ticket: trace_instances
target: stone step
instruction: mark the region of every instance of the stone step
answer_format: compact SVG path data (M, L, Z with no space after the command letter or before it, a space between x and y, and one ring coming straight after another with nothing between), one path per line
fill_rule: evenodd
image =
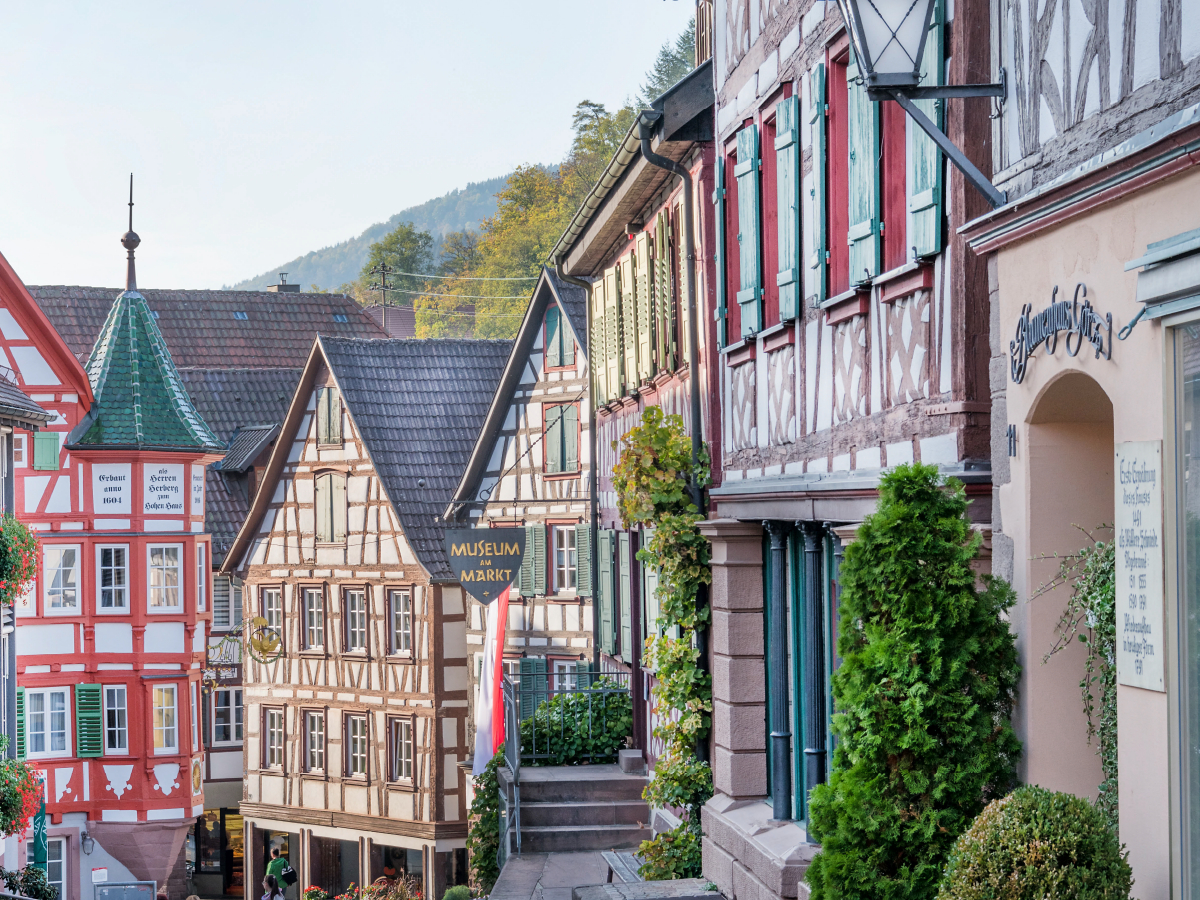
M635 848L653 836L649 827L626 824L603 826L526 826L521 824L522 853L578 851L594 851Z
M628 884L615 882L601 885L577 887L572 889L572 900L722 900L722 896L718 891L710 890L707 878L664 881L639 882Z
M520 774L520 788L522 805L528 802L583 802L640 800L647 781L646 776L625 774L615 765L567 767L522 767ZM502 782L507 780L506 771L501 776Z
M572 802L543 802L526 800L523 789L521 807L522 827L562 826L647 825L650 820L650 808L643 800L584 801Z

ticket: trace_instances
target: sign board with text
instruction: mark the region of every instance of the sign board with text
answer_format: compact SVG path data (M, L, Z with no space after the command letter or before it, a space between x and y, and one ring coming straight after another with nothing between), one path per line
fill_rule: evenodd
M465 591L485 604L492 602L518 577L525 552L526 532L524 528L467 528L463 529L448 529L445 534L446 550L452 570Z
M143 515L171 515L182 516L184 512L185 485L184 480L184 464L143 464Z
M1159 441L1119 443L1116 448L1115 477L1116 638L1118 684L1164 692L1164 591L1162 447Z
M91 465L93 510L96 515L115 514L129 515L131 511L132 479L132 465L128 463L94 463Z

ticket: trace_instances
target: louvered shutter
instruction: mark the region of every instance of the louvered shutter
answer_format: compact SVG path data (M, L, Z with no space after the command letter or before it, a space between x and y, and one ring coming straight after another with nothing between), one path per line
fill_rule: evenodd
M933 256L942 249L943 160L939 149L930 137L912 121L907 121L907 194L909 218L906 244L914 249L917 257ZM935 5L921 67L921 85L942 85L944 40L941 3ZM930 99L913 101L940 128L944 127L944 102Z
M525 526L526 536L525 550L519 575L518 587L520 595L527 598L534 596L534 571L536 554L534 545L536 532L540 530L540 526Z
M563 471L563 455L562 451L563 441L562 413L563 407L559 406L545 406L545 429L543 442L545 447L545 472L550 473L559 473Z
M103 751L102 686L95 684L80 684L75 686L75 714L77 757L100 757Z
M632 576L632 556L630 552L630 536L628 532L618 532L620 578L619 602L620 606L620 656L626 662L632 664L632 619L631 598Z
M598 544L597 548L599 573L598 577L600 633L597 637L601 649L611 655L615 652L614 606L615 590L613 565L614 557L614 531L607 529L601 529L598 534Z
M338 474L333 474L330 479L331 483L333 542L343 542L346 538L346 519L347 515L346 502L346 483L345 476Z
M593 283L591 294L591 332L589 346L589 365L592 375L595 406L605 405L611 397L608 386L607 335L606 331L607 327L605 301L605 280L602 276Z
M545 363L546 367L557 367L562 365L560 339L561 341L560 330L559 312L557 307L552 305L547 310L545 316Z
M574 670L576 677L576 684L579 689L586 690L591 688L596 679L594 665L589 661L587 662L579 662L574 665Z
M689 311L682 300L676 307L676 315L675 320L679 329L679 347L682 361L688 359L690 340L688 322ZM678 260L678 283L681 293L686 289L688 269L688 261L685 254L681 252L677 254ZM674 208L673 214L677 223L684 223L682 202ZM694 269L693 271L693 286L696 282Z
M662 371L674 371L676 367L676 328L677 316L671 255L674 242L670 217L661 210L657 217L655 247L656 261L655 284L656 339L657 343L657 368Z
M606 270L604 274L605 313L606 330L605 349L608 369L607 384L608 397L610 401L624 395L625 370L622 343L622 329L618 271L615 266Z
M727 333L726 262L725 256L726 252L725 234L726 220L725 158L718 155L715 167L715 187L712 197L715 208L715 282L716 304L714 315L717 327L718 348L723 348L728 344Z
M519 697L519 711L521 721L532 718L538 706L548 700L547 660L543 657L523 658L519 659L520 684L518 689Z
M579 410L577 406L571 404L570 406L560 407L561 413L560 419L562 435L563 461L563 472L579 472Z
M781 101L777 107L775 150L776 155L779 270L776 276L779 293L780 320L785 321L797 318L800 307L801 281L800 225L799 100L794 96Z
M546 539L547 532L545 526L534 526L533 537L534 550L533 591L535 596L544 596L547 592L546 578L547 574Z
M880 243L878 210L879 202L878 104L868 99L865 85L858 84L859 72L852 53L847 75L848 87L848 182L849 213L848 246L850 284L856 285L870 280L878 274Z
M642 567L643 577L643 607L645 611L645 625L644 634L657 636L662 633L658 621L661 614L660 605L657 593L658 583L658 571L644 563ZM642 547L647 546L653 537L653 529L647 529L643 530L642 541Z
M575 343L569 321L562 310L556 307L554 311L558 312L560 327L561 366L573 366L575 362Z
M317 390L317 437L318 443L323 444L328 443L329 425L329 410L328 406L329 400L328 396L329 392L327 388L320 386Z
M654 314L652 296L652 242L648 232L642 231L635 236L635 288L637 315L637 362L639 383L652 379L655 373L653 365L654 330Z
M592 597L592 564L591 541L591 526L580 524L575 526L575 543L577 559L576 566L576 594L581 597Z
M762 329L762 309L760 227L760 191L758 135L757 126L750 124L737 133L737 162L734 173L737 180L740 269L740 288L737 297L741 313L741 338L755 334Z
M21 760L26 759L27 753L25 688L20 686L16 690L16 759Z
M810 194L810 214L808 219L813 248L809 264L815 288L813 292L813 304L818 307L827 297L828 242L827 237L827 121L826 72L824 64L817 64L810 77L812 112L810 120L812 156L812 186Z
M624 370L624 394L632 393L640 384L640 374L638 370L637 347L637 315L634 270L634 259L629 255L619 267L620 279L620 299L622 338L622 350Z
M329 443L341 444L343 440L342 425L342 404L339 391L335 388L329 388L328 393L330 397L329 428Z
M331 516L332 504L331 473L325 473L317 476L315 480L315 524L317 541L324 542L332 540L332 520Z
M33 434L33 466L34 470L55 471L60 468L60 432L39 431Z

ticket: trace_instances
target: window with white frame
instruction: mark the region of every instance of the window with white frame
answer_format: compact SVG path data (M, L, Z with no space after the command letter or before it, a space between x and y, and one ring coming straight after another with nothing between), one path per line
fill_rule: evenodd
M235 627L239 625L243 622L243 582L237 578L231 578L231 596L230 609L231 627Z
M155 754L178 753L177 685L154 686L152 693L153 745Z
M266 620L267 626L274 630L277 635L282 639L283 631L283 601L281 588L262 588L261 593L261 615Z
M207 600L207 578L208 574L207 553L207 544L201 542L197 547L197 610L202 612L206 610Z
M105 753L119 755L128 753L128 727L127 688L122 685L104 686L105 728Z
M181 545L149 545L148 550L148 605L151 612L178 611L182 609L180 568L182 552Z
M553 682L552 689L556 691L570 691L576 688L576 663L572 661L553 660Z
M366 597L365 591L361 589L345 590L345 648L347 652L365 651L367 642L367 620Z
M410 589L389 590L389 600L391 617L391 653L401 655L410 655L412 651L412 593Z
M269 768L282 768L284 756L284 710L280 708L265 708L264 713L264 730L265 734L264 747L264 765Z
M367 777L367 721L365 716L353 715L346 717L347 766L346 775L353 777Z
M390 726L391 760L391 781L407 781L413 778L413 758L414 754L413 735L413 719L408 717L391 720Z
M100 613L123 613L128 611L128 547L124 545L106 546L102 545L97 548L97 594Z
M304 615L305 649L323 649L324 643L325 619L323 590L319 588L305 588L303 593L304 601Z
M64 890L65 880L64 876L65 868L65 838L59 837L47 837L46 881L56 892L60 900L65 897ZM35 862L34 841L26 841L26 849L27 865Z
M225 688L214 691L213 716L213 743L225 745L241 743L243 739L243 692L241 688Z
M191 713L190 717L191 737L192 750L196 752L199 748L198 714L197 697L197 686L196 682L190 682L190 701Z
M69 689L65 687L33 690L26 689L25 701L26 705L27 752L29 758L70 756L70 721L68 716L69 698Z
M325 713L318 711L306 711L305 716L305 762L306 770L310 772L323 772L325 768Z
M44 566L44 601L46 614L76 614L79 610L79 597L78 593L80 548L78 546L47 544L43 546Z
M224 630L229 628L231 623L231 612L230 608L231 592L231 579L226 576L218 576L214 580L213 596L214 600L213 621L213 630Z
M13 464L14 468L23 468L27 467L26 449L27 445L27 439L26 435L20 434L14 434L13 439Z
M552 529L552 536L554 567L554 588L556 593L575 591L577 586L576 582L577 566L576 532L575 525L555 525Z

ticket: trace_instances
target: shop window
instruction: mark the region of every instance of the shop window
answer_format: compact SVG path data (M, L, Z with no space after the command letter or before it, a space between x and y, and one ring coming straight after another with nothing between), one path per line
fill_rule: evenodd
M69 688L25 689L24 694L26 736L29 759L70 756L70 720L68 714Z
M579 469L579 409L577 405L545 406L545 428L544 433L545 455L545 474L556 474L577 473Z
M78 601L79 566L80 550L79 546L57 545L49 544L43 546L44 568L44 605L46 614L76 614L79 608Z
M345 645L346 652L365 652L367 648L367 606L365 589L352 589L344 591Z
M350 777L367 778L367 721L365 716L355 715L346 716L345 738L346 742L346 775Z
M128 547L124 545L116 546L103 546L97 547L97 591L99 602L99 613L123 613L128 611Z
M324 595L322 588L305 588L303 592L305 649L310 650L322 650L324 646L325 624Z
M326 741L325 716L324 712L314 711L309 711L305 714L305 763L306 771L314 773L323 773L325 769Z
M123 755L128 753L128 727L127 688L122 685L104 686L105 748L105 753L109 755Z
M412 595L410 589L390 590L389 595L391 630L391 653L398 655L412 655Z
M576 591L577 570L576 525L554 525L552 529L552 548L554 563L554 593Z
M181 570L182 545L149 545L148 550L148 604L151 612L177 612L182 609Z
M152 693L153 735L154 754L170 754L177 753L179 749L177 711L177 685L154 686Z
M317 433L319 446L341 446L343 442L343 433L342 428L343 420L340 393L336 387L318 387L317 392Z
M243 690L239 688L224 688L214 691L213 716L213 745L240 744L243 740Z
M280 708L268 708L263 709L263 763L265 767L279 769L283 768L284 756L284 710Z
M414 719L409 717L394 719L390 720L390 737L391 781L411 781L413 774L414 746Z
M316 541L323 543L343 543L346 537L346 475L339 472L324 472L315 477L315 509Z

